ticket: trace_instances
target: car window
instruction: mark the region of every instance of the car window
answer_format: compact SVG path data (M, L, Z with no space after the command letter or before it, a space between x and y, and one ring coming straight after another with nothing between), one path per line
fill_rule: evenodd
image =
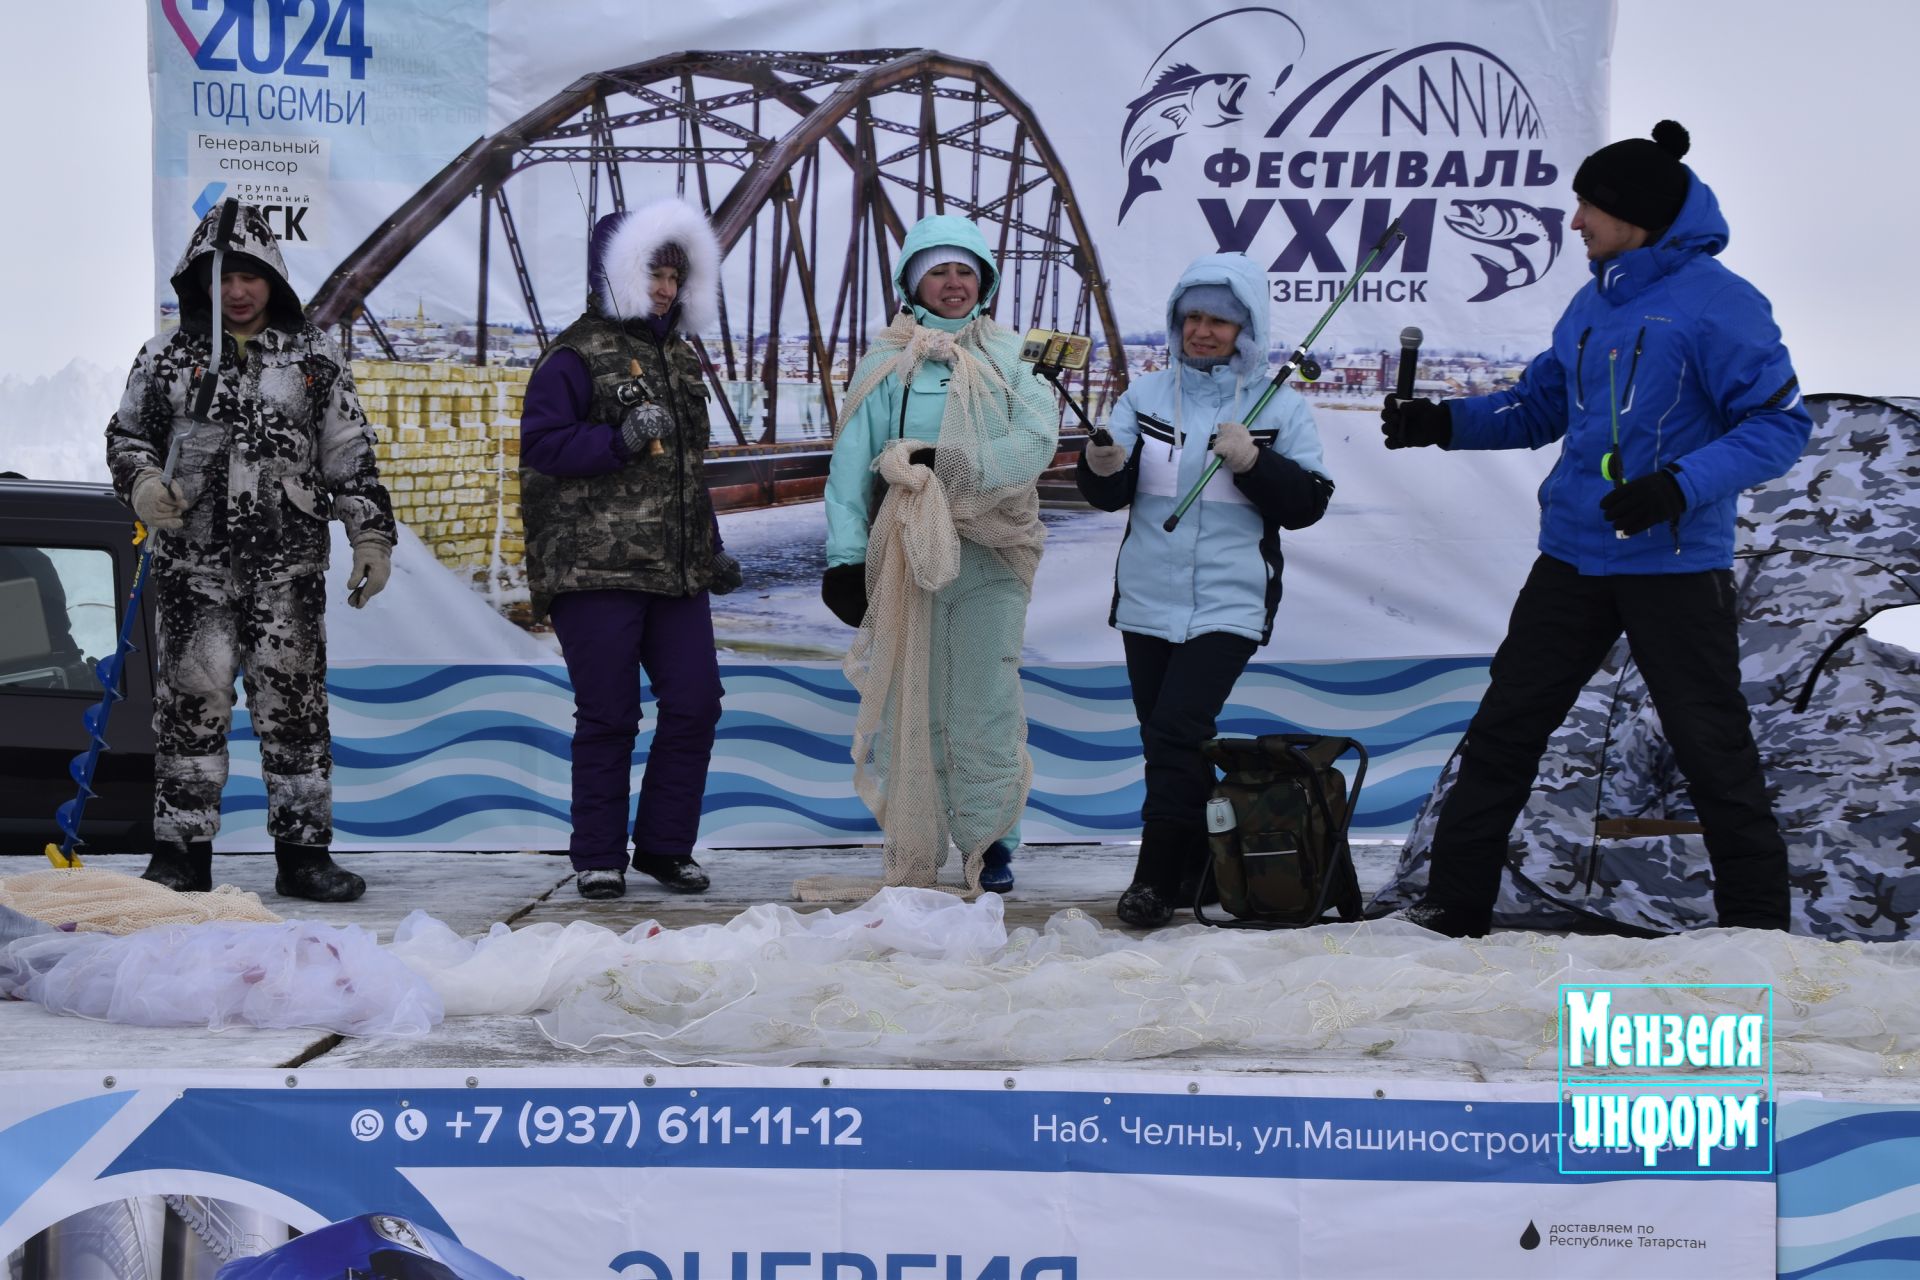
M92 665L115 650L118 624L113 558L106 549L48 547L0 543L0 691L31 690L67 692L93 697L100 693Z

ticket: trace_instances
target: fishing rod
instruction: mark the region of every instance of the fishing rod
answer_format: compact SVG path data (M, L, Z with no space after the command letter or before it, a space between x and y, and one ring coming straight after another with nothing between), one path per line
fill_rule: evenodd
M1315 340L1376 260L1394 243L1406 238L1396 217L1385 230L1332 303L1278 371L1246 417L1247 424L1255 422L1268 403L1297 369L1310 369L1317 378L1318 367L1308 353ZM1171 533L1221 465L1222 459L1215 454L1199 479L1182 499L1163 525L1165 531Z

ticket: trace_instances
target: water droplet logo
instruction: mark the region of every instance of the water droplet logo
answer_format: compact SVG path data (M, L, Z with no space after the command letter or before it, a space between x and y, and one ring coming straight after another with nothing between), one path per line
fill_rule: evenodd
M1532 1250L1538 1247L1541 1241L1541 1236L1533 1222L1530 1221L1519 1239L1520 1246L1526 1250Z

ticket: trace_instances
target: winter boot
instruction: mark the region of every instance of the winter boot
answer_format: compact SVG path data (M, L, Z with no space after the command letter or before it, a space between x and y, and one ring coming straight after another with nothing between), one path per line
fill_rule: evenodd
M705 892L710 886L709 877L690 855L664 855L642 854L636 852L631 861L634 869L648 875L675 892L694 894Z
M1010 865L1013 847L1009 841L1003 840L990 845L984 852L982 869L980 875L980 886L983 891L1005 894L1014 887L1015 877Z
M212 848L211 841L156 841L149 865L140 877L179 892L210 892L213 888L211 873Z
M275 840L275 855L278 866L274 892L282 896L327 903L341 903L355 901L365 893L366 885L362 877L346 870L332 860L326 848Z
M1172 891L1159 889L1149 884L1134 883L1121 895L1116 908L1117 915L1124 924L1137 928L1157 928L1170 923L1177 907Z
M1452 938L1477 938L1485 936L1491 929L1491 909L1478 911L1429 899L1423 899L1388 917L1402 919L1428 930Z
M1151 821L1145 824L1132 882L1117 904L1116 911L1123 923L1138 928L1157 928L1169 923L1180 902L1180 885L1187 869L1192 835L1182 824L1163 821Z
M577 891L584 900L610 900L624 897L626 890L626 879L624 870L619 868L588 868L578 872L576 881Z

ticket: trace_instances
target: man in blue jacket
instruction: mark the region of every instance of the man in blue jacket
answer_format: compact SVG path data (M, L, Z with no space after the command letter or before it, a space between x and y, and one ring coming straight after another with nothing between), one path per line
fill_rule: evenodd
M1540 488L1540 551L1489 671L1491 683L1460 748L1460 770L1436 823L1429 888L1406 918L1451 936L1481 936L1489 929L1512 826L1525 804L1547 741L1624 630L1704 826L1720 925L1787 930L1791 921L1787 855L1768 799L1740 681L1732 562L1736 499L1742 490L1785 474L1805 447L1812 425L1766 297L1716 260L1729 233L1711 190L1681 162L1690 140L1681 125L1662 120L1651 137L1609 144L1587 158L1575 174L1576 217L1593 273L1555 326L1552 343L1508 392L1438 403L1389 400L1382 416L1387 448L1502 449L1562 443L1560 459Z

